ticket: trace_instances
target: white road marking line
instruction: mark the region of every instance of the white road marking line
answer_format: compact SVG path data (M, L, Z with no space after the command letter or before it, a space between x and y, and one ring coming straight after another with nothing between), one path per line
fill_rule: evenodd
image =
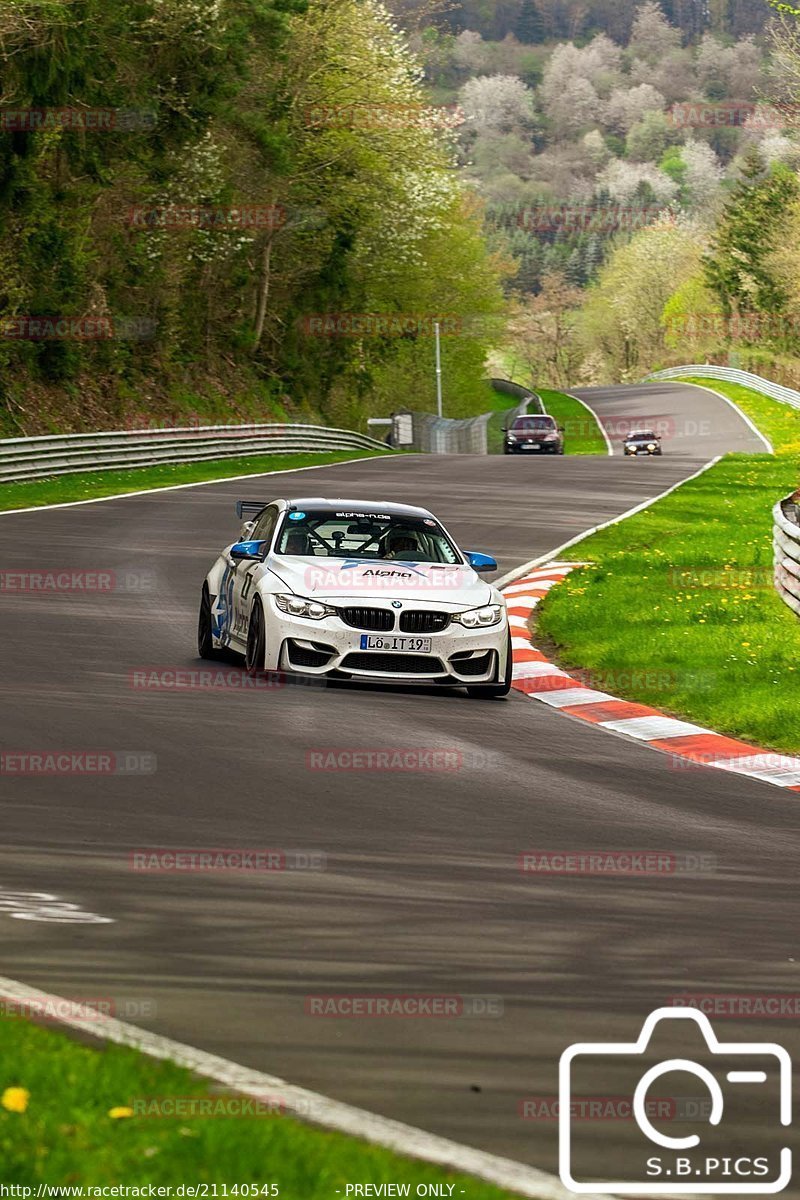
M734 409L751 430L761 441L769 454L774 455L774 449L768 438L763 435L749 416L729 397L713 388L703 385L692 383L685 380L674 380L673 382L678 382L685 386L695 387L708 392L716 396ZM758 391L754 387L752 391Z
M595 533L620 523L630 517L652 506L687 483L697 478L721 461L723 455L717 455L693 473L674 484L650 499L644 501L616 517L594 526L550 551L509 572L494 583L494 586L501 590L508 584L514 583L549 561L551 557L583 541ZM591 564L582 563L577 565L583 566Z
M584 400L573 393L563 392L563 394L568 396L582 405L594 418L606 442L607 452L609 456L613 456L614 452L612 444L602 420L599 414Z
M651 717L639 717L600 722L600 727L626 734L637 739L648 741L698 734L712 734L712 731L688 722L659 714Z
M389 1150L455 1171L461 1171L534 1200L569 1200L574 1195L554 1176L521 1163L481 1151L290 1084L278 1077L263 1073L116 1019L99 1015L97 1011L8 978L0 977L0 992L4 999L49 1006L55 1022L98 1038L137 1049L154 1058L171 1061L236 1092L254 1097L279 1096L287 1111L305 1121L380 1145ZM595 1195L589 1200L603 1200Z
M0 517L10 515L74 507L139 496L205 486L216 483L223 483L258 478L268 475L276 475L348 465L357 462L363 462L397 456L389 454L381 454L333 463L312 464L304 467L288 468L250 473L242 475L228 476L182 484L117 493L111 495L84 500L32 506L14 509L0 510ZM416 457L415 455L402 455L403 458ZM21 482L42 482L38 481L19 481Z

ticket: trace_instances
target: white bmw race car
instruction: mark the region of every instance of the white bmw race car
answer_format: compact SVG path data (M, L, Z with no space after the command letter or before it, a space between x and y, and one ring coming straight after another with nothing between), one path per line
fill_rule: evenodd
M237 514L244 522L239 541L225 548L203 583L197 644L201 658L216 658L224 649L242 653L248 672L273 671L341 679L464 686L473 698L506 696L511 682L511 643L504 596L478 574L498 569L495 560L481 553L463 553L440 523L425 509L403 505L339 499L305 498L237 502Z

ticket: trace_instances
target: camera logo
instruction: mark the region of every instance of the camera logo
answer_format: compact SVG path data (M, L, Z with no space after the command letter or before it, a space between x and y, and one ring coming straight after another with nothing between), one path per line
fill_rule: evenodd
M719 1042L706 1015L694 1009L658 1008L647 1017L638 1040L630 1043L575 1043L562 1054L559 1066L559 1167L562 1183L575 1193L656 1195L663 1194L773 1194L785 1189L792 1176L792 1150L775 1142L777 1127L791 1124L791 1061L787 1051L775 1043ZM581 1094L580 1082L596 1085L598 1075L618 1089L620 1081L629 1084L636 1129L635 1146L628 1165L632 1175L620 1181L600 1181L592 1177L593 1144L580 1144L587 1125L574 1120L574 1099ZM668 1092L663 1076L693 1076L693 1084L699 1084L706 1103L693 1107L708 1122L697 1132L667 1133L653 1125L647 1092L659 1081L658 1095ZM656 1051L651 1044L655 1031L660 1047L664 1035L695 1038L709 1067L688 1057L665 1058L644 1069ZM759 1121L758 1146L744 1146L743 1127L753 1128L745 1115L755 1102L764 1121ZM628 1160L628 1142L623 1156Z

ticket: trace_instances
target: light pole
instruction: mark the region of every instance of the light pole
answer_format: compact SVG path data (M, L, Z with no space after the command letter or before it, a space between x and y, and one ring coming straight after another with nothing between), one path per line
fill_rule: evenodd
M437 413L440 418L442 417L442 391L441 368L440 341L440 326L437 321L435 324L435 348L436 370L437 400Z

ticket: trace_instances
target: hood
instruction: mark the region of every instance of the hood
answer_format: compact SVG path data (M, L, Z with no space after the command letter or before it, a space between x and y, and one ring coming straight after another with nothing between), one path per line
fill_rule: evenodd
M480 606L491 602L492 588L468 565L444 566L385 560L370 561L298 556L271 556L267 565L292 593L321 600L334 605L355 600L362 604L373 602L380 606L392 599L434 602L451 610Z

